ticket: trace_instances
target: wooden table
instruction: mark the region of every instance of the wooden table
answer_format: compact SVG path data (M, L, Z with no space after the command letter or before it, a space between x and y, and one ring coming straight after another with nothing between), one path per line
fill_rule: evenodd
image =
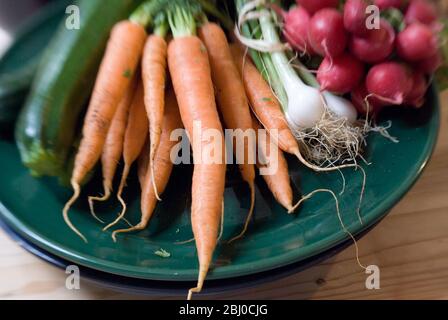
M415 186L386 219L359 242L361 261L367 265L376 264L380 269L380 290L366 290L365 283L367 275L356 264L353 246L327 261L303 272L279 281L237 293L214 296L210 298L229 299L448 299L448 91L442 94L442 126L436 151L429 165L421 178ZM17 245L0 230L0 299L144 299L149 297L127 295L111 291L83 282L80 290L67 290L65 286L66 273L40 260Z

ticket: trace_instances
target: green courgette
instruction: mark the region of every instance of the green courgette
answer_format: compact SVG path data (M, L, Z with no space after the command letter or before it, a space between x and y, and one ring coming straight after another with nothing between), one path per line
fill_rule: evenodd
M117 21L128 16L131 11L141 1L135 0L80 0L74 3L79 7L81 25L79 30L71 30L67 28L64 21L46 50L39 66L29 95L16 125L16 140L23 162L35 176L47 175L52 176L62 176L66 170L66 164L73 150L78 130L77 126L92 90L99 66L111 28Z

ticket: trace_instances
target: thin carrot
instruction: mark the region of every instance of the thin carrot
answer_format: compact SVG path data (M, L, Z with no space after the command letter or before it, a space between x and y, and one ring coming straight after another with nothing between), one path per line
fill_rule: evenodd
M292 154L296 154L299 149L298 144L288 125L279 103L272 91L269 85L264 79L260 73L250 60L249 56L245 55L238 45L232 43L231 50L235 62L241 74L245 88L248 97L253 111L257 118L268 131L275 129L278 130L278 138L277 143L282 151Z
M149 140L149 136L148 136L145 143L140 155L139 156L137 161L138 167L138 173L137 171L139 182L141 189L143 189L146 179L145 180L149 165L149 157L150 149Z
M171 158L171 153L173 148L178 142L170 139L171 133L175 130L182 127L182 123L175 95L173 89L168 89L166 95L166 103L161 136L159 148L157 149L154 164L156 169L154 178L158 190L163 193L168 183L173 167L173 162ZM141 198L141 206L142 214L141 221L133 228L118 230L114 231L112 236L115 241L117 235L115 234L140 230L145 229L150 219L157 204L157 200L153 186L152 179L152 174L147 165L149 158L149 151L142 151L147 154L142 156L141 170L139 168L139 176L141 180L142 193Z
M269 189L277 201L290 212L293 211L293 192L290 183L290 179L287 162L282 151L278 147L275 143L271 143L271 137L268 133L265 140L260 138L260 131L262 128L258 121L254 118L253 123L253 127L257 133L259 159L261 157L264 161L257 161L257 165L260 169L263 168L272 173L273 171L276 173L270 174L262 175ZM277 156L271 156L272 148L278 148L277 152Z
M106 51L102 61L84 123L82 140L75 161L74 168L71 179L71 183L74 193L72 197L66 204L63 209L63 216L65 221L72 230L86 242L88 241L82 234L71 222L68 216L69 209L78 198L80 194L81 184L89 171L90 171L100 158L110 125L120 102L123 98L130 83L133 74L141 55L146 35L145 29L141 25L128 21L123 21L118 23L113 27Z
M122 155L124 136L126 128L129 111L129 108L132 102L136 86L135 76L134 79L128 88L124 97L121 101L118 107L108 131L101 158L104 194L102 197L96 197L90 196L88 199L90 210L93 216L98 220L103 223L96 215L94 211L94 201L105 201L109 199L113 188L112 185L116 170L119 162Z
M108 229L120 221L124 216L128 207L122 197L122 193L126 184L126 181L132 165L138 158L144 146L148 132L148 121L145 109L144 100L144 92L142 80L138 79L139 82L134 97L131 107L130 107L128 120L124 138L123 155L124 163L124 167L120 183L117 194L117 198L122 205L122 209L116 220L106 226L103 230L107 230Z
M233 60L232 54L225 34L221 27L214 23L205 23L199 30L199 36L204 43L208 51L212 73L213 82L216 88L216 93L219 110L223 117L224 122L227 128L235 130L240 129L239 131L233 131L237 134L241 133L244 142L244 152L241 160L241 154L240 150L235 150L237 161L243 180L247 182L250 188L251 194L251 203L248 215L243 229L239 235L232 240L235 240L242 237L245 233L252 216L255 202L255 170L253 165L255 157L255 136L249 136L253 133L252 120L249 105L246 94L245 89L238 70ZM236 146L237 137L234 137L234 150ZM244 139L246 134L250 134L246 139Z
M191 212L192 226L197 248L199 264L198 286L189 290L188 299L191 299L193 293L201 291L212 260L214 250L216 246L219 231L225 182L226 165L225 160L225 143L222 128L216 106L210 66L206 48L201 40L197 37L194 16L186 7L178 7L169 14L169 22L174 38L169 44L168 51L168 64L180 111L183 124L190 138L193 150L194 168L192 186L192 207ZM205 139L204 133L197 138L194 134L193 127L202 131L214 132L213 138ZM210 161L210 146L214 152L216 161Z
M145 92L145 106L149 121L150 135L150 166L151 174L154 175L154 160L158 146L159 148L163 120L165 103L164 99L165 95L165 87L167 63L167 44L163 36L153 34L148 37L145 46L142 61L142 73ZM157 199L160 200L155 180L151 178Z

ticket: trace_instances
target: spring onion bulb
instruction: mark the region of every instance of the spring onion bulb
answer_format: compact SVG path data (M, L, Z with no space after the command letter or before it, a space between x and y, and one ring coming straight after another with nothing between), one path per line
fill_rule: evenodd
M304 129L312 128L319 122L323 115L324 111L324 103L320 93L317 89L307 85L301 80L291 65L286 55L283 51L275 51L271 53L271 57L287 95L287 106L284 106L284 111L290 121L292 126ZM278 46L280 42L277 32L269 14L267 10L262 10L259 20L264 39L266 41L274 46Z

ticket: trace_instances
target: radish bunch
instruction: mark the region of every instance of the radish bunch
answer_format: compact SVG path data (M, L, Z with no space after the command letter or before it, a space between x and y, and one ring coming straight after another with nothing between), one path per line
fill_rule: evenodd
M353 103L361 114L365 114L367 110L376 113L384 107L390 105L404 105L420 108L423 104L430 77L443 62L439 47L438 31L440 27L434 5L429 0L347 0L342 8L338 11L338 1L326 0L296 0L297 4L287 12L282 13L284 20L283 33L290 46L303 55L320 55L323 59L317 71L317 78L322 91L326 90L341 95L350 95ZM386 18L372 16L371 4L376 5L380 12L387 10L395 10L402 19L399 29L395 23L391 24Z

